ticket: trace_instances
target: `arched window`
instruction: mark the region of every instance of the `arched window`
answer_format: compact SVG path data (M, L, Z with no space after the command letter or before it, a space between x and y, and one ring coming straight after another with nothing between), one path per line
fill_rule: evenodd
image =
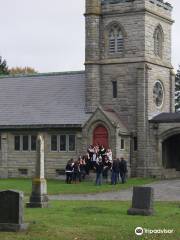
M154 54L157 56L162 57L163 43L163 31L161 26L160 25L156 27L154 34Z
M124 43L123 34L120 27L118 26L115 26L111 27L111 28L109 32L109 53L123 53L124 47Z

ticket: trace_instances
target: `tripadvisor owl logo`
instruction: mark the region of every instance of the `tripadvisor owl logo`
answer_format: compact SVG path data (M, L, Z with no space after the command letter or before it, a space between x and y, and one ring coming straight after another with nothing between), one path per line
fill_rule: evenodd
M142 227L138 227L135 229L135 233L138 237L139 236L143 235L144 231Z

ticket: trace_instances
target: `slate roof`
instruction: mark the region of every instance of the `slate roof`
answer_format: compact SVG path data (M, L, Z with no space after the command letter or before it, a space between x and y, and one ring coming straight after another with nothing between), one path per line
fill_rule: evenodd
M39 74L31 76L7 77L0 77L0 126L1 128L9 126L40 126L53 125L57 126L62 125L83 125L90 115L85 113L85 72L70 72L68 73L44 74Z
M155 123L173 123L180 122L180 112L169 113L163 112L165 113L162 113L156 116L150 120L150 122Z

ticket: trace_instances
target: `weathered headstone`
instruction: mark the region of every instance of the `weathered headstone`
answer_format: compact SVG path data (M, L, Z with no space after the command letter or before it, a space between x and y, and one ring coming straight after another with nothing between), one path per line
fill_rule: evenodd
M149 215L153 215L154 211L153 207L154 199L154 189L150 187L134 187L133 190L132 209L131 207L128 211L129 216L130 215L144 215L148 216Z
M4 191L0 191L0 231L22 231L27 229L28 226L29 225L23 222L24 212L23 193L21 192L10 190L6 190Z
M39 134L37 140L37 156L36 163L35 176L33 180L32 181L32 192L30 197L30 201L31 202L27 203L27 207L34 208L43 208L48 207L48 200L47 189L47 185L46 181L44 177L44 138L43 134Z

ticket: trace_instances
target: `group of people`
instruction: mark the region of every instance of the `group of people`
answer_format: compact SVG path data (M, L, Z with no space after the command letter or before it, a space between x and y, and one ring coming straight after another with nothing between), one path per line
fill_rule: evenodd
M96 185L101 185L102 183L102 178L108 180L108 176L110 170L111 173L111 184L114 185L115 185L121 181L124 184L126 182L127 178L127 171L128 173L127 167L127 163L123 157L120 159L118 158L110 162L107 160L106 159L104 163L102 162L104 161L100 160L96 162Z
M66 182L69 184L73 182L75 183L80 182L85 179L85 175L89 175L90 170L95 171L96 171L96 185L100 185L102 184L102 180L103 178L105 182L108 182L109 174L110 172L111 174L111 184L115 185L116 184L121 181L123 183L125 183L127 178L127 164L123 157L119 159L119 158L113 160L111 148L106 150L104 146L102 145L98 145L94 146L90 145L87 150L87 154L83 157L79 157L77 161L75 161L72 159L69 160L66 166Z
M108 161L112 162L112 153L111 149L107 149L107 151L103 145L99 145L93 146L91 144L87 150L88 157L92 163L93 164L94 162L94 166L96 162L100 159L101 161L101 158L104 163L105 159L105 158L109 160Z
M71 184L73 182L75 183L80 182L85 179L86 174L88 174L87 165L86 159L83 157L84 158L79 157L77 161L75 161L72 159L69 160L66 166L65 173L66 171L66 182L67 184Z

